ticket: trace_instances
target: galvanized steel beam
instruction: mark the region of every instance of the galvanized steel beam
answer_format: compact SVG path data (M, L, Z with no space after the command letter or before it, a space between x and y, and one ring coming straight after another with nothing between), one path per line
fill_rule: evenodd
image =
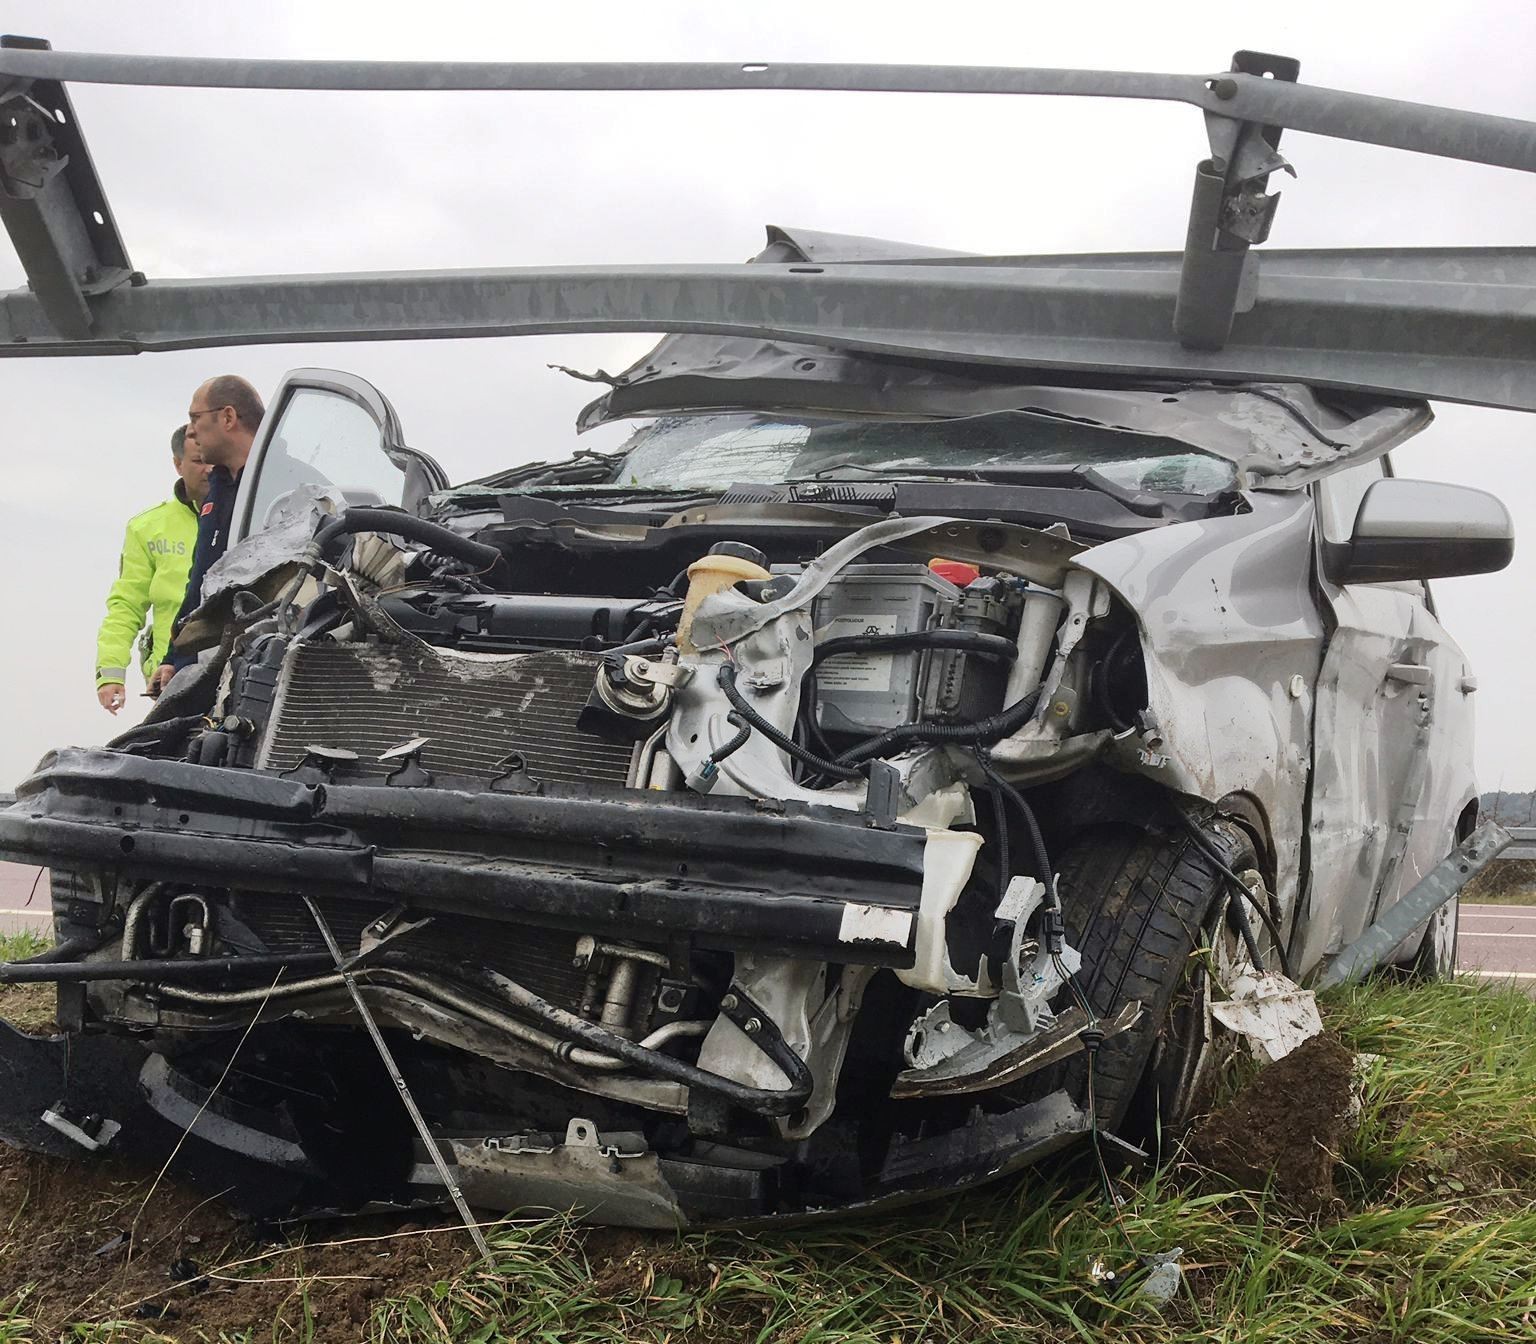
M848 264L603 267L158 281L93 298L93 333L84 340L58 337L35 296L20 290L0 297L0 355L118 354L242 344L412 339L590 332L703 332L768 337L895 356L994 366L1231 379L1270 378L1536 411L1536 249L1453 249L1416 252L1276 252L1264 254L1254 309L1238 315L1224 350L1183 350L1171 334L1181 257L1176 253Z
M1278 152L1282 126L1226 118L1207 112L1206 121L1212 149L1211 157L1197 165L1173 327L1182 346L1214 351L1224 346L1237 313L1253 304L1255 261L1249 247L1267 240L1279 200L1279 193L1266 193L1270 175L1277 170L1295 172ZM1298 61L1254 52L1237 52L1233 60L1233 75L1294 83L1300 73Z
M1021 68L784 63L480 63L281 61L54 52L38 39L0 39L0 207L32 289L0 297L0 354L107 353L294 340L398 339L559 331L697 331L780 337L898 355L1103 372L1295 378L1314 383L1527 408L1531 341L1506 293L1467 291L1453 299L1442 283L1444 254L1406 254L1416 270L1370 290L1365 276L1333 294L1317 291L1330 272L1259 276L1249 247L1267 238L1278 197L1267 193L1282 127L1536 172L1536 124L1298 85L1296 61L1240 51L1228 73L1200 76ZM827 269L658 268L275 278L162 283L135 294L121 289L132 273L64 92L62 81L161 86L331 90L796 90L1094 96L1186 102L1204 111L1212 157L1201 162L1172 305L1164 258L1055 258L960 262L973 268L960 286L907 265L854 275ZM1528 299L1531 268L1522 260L1512 291ZM813 286L786 277L816 274Z
M1314 987L1319 993L1361 979L1459 892L1510 844L1510 833L1491 820L1478 828L1346 948L1336 955L1316 981Z
M55 332L67 338L84 339L92 330L90 298L138 277L132 269L65 89L58 82L42 80L9 92L0 80L0 217L26 270L31 288ZM39 54L32 39L0 37L0 61L16 43L26 44L31 54Z
M754 63L535 63L283 60L172 57L73 52L0 50L0 77L146 86L379 91L844 91L951 94L1084 96L1182 102L1224 119L1277 127L1536 172L1536 126L1523 121L1285 82L1239 71L1203 75L983 66L768 62Z

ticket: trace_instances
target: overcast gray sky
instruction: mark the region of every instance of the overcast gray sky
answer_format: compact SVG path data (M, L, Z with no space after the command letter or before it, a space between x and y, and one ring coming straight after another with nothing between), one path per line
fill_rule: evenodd
M1182 245L1192 166L1206 151L1200 116L1193 108L1099 101L836 94L308 94L74 87L75 107L135 265L152 277L546 264L741 260L759 248L765 222L882 236L987 253L1174 248ZM1213 72L1241 46L1299 57L1306 82L1536 120L1536 6L1522 0L1476 3L1098 4L856 3L530 5L333 0L230 4L9 0L0 23L67 49L198 55L515 60L839 60L1046 65ZM371 379L396 403L410 440L438 458L456 480L574 447L573 417L593 390L547 370L546 364L621 367L650 343L638 336L271 347L81 360L0 359L0 610L7 618L0 650L0 787L10 786L50 745L101 743L140 712L138 699L114 722L94 703L94 638L127 517L169 493L168 438L197 382L216 372L241 372L266 392L292 366L339 366ZM1441 406L1437 426L1395 455L1400 473L1484 485L1507 500L1523 542L1508 572L1436 585L1443 618L1480 675L1478 760L1484 787L1536 787L1536 719L1529 700L1536 531L1532 417ZM1531 244L1536 178L1287 133L1284 147L1300 177L1286 184L1273 239L1278 247ZM21 284L20 266L0 243L0 290Z

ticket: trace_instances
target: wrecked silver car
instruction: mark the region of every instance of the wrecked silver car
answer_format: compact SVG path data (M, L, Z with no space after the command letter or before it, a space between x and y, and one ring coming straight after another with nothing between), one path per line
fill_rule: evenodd
M1195 352L1212 319L1186 304L1182 345L1108 368L962 351L953 325L811 340L788 315L651 322L673 333L586 409L581 426L633 421L623 449L524 466L451 488L374 387L332 370L297 370L273 397L236 504L240 535L182 640L204 650L141 725L104 749L51 752L0 816L0 856L52 868L58 946L6 976L58 983L60 1041L6 1040L4 1138L37 1145L105 1142L168 1152L264 1212L442 1202L569 1209L609 1222L664 1227L865 1207L994 1179L1095 1132L1127 1153L1190 1117L1212 1074L1211 1004L1233 966L1305 976L1352 941L1474 829L1470 667L1436 620L1425 580L1500 569L1513 554L1508 515L1491 495L1392 476L1389 451L1426 426L1447 378L1506 374L1424 356L1407 374L1352 373L1325 344L1261 377ZM746 274L850 276L889 268L891 293L1003 262L778 228ZM104 350L207 340L206 310L125 315L140 285L95 304L96 328L38 338ZM1399 947L1398 961L1432 975L1453 964L1454 902ZM43 301L6 296L12 331L49 322ZM1224 188L1251 203L1269 159ZM321 313L312 336L355 326Z

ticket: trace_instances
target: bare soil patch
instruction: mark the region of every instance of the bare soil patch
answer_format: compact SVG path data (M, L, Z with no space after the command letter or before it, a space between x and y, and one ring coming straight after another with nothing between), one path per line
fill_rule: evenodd
M375 1336L369 1324L381 1303L415 1296L432 1303L435 1286L466 1281L476 1257L465 1233L452 1219L434 1214L379 1215L276 1229L243 1222L214 1199L122 1161L48 1157L0 1148L0 1325L28 1321L37 1340L74 1337L71 1331L96 1327L90 1338L118 1338L108 1323L121 1323L124 1338L212 1341L250 1333L254 1340L291 1336L318 1344L353 1344ZM590 1265L589 1295L600 1301L628 1301L709 1291L720 1271L696 1250L666 1234L596 1227L572 1230L568 1247ZM700 1344L750 1337L752 1321L726 1310L717 1323L726 1333L694 1332Z
M1324 1033L1306 1042L1288 1056L1258 1072L1227 1105L1204 1120L1190 1138L1190 1151L1194 1159L1240 1187L1259 1189L1270 1183L1282 1201L1302 1212L1315 1212L1331 1206L1337 1198L1332 1177L1344 1135L1351 1094L1353 1055L1333 1033Z
M464 1234L450 1224L379 1218L305 1227L278 1234L241 1223L209 1197L163 1182L150 1193L154 1175L110 1161L57 1159L0 1148L0 1294L19 1316L31 1319L38 1338L57 1338L78 1324L113 1321L140 1322L173 1339L198 1340L250 1329L268 1336L279 1316L299 1327L307 1316L315 1344L356 1344L377 1302L422 1291L464 1269L472 1256Z

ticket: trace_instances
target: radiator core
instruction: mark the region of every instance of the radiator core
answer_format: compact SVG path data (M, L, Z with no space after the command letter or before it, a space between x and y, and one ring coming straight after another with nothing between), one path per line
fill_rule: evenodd
M317 642L295 645L286 656L258 766L282 771L298 765L310 744L355 751L360 759L347 775L380 780L398 764L377 760L384 751L417 737L428 738L419 760L425 770L490 779L510 753L521 753L533 778L557 782L625 785L634 747L580 732L575 724L592 688L599 655L562 649L510 655L450 653L415 641L400 644Z

